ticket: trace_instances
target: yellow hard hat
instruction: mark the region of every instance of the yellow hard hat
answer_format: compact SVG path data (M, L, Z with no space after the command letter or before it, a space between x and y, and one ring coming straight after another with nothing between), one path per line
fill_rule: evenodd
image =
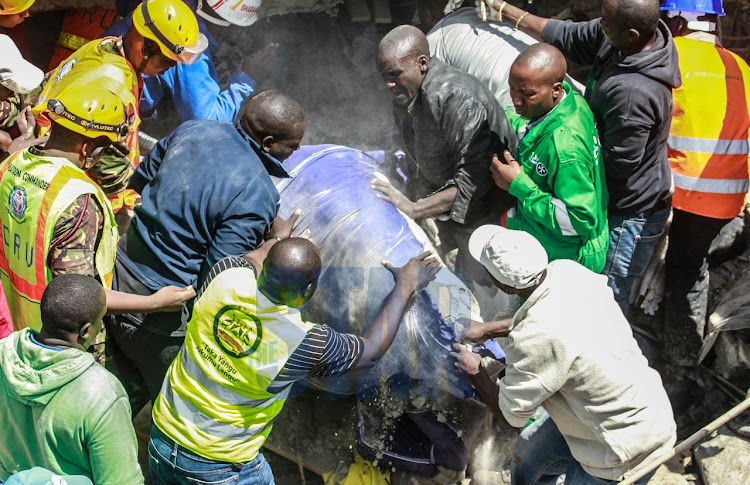
M208 46L208 41L205 35L199 32L197 20L191 9L181 0L145 0L133 11L133 24L139 33L144 37L152 40L158 44L162 53L166 56L180 63L189 64L194 63Z
M35 0L0 0L0 15L11 15L23 12L27 10L31 7Z
M128 133L127 110L119 96L110 91L94 85L78 85L64 90L47 101L47 108L50 119L70 130L90 138L105 136L113 142L117 142Z

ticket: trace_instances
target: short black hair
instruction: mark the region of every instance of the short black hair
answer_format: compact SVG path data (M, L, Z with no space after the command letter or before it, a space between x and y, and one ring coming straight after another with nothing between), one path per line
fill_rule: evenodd
M415 27L410 25L401 25L394 28L381 39L378 48L378 56L389 56L394 55L398 57L408 56L415 59L423 55L429 58L430 56L429 44L425 35L422 31Z
M639 32L643 36L650 37L656 31L661 15L659 0L605 0L605 2L613 6L616 14L618 24L621 29L633 29Z
M41 314L42 324L49 333L60 336L64 334L77 334L84 324L100 317L106 307L106 295L101 284L93 277L75 274L63 274L53 279L46 288L41 299Z
M248 101L243 116L248 121L256 136L261 139L271 135L277 140L290 138L294 133L295 126L305 121L302 107L292 98L276 90L267 90L257 94Z

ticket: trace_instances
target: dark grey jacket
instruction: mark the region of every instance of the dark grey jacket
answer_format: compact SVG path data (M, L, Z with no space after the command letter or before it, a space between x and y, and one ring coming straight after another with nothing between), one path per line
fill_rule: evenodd
M503 110L488 89L474 77L450 66L436 58L432 58L418 95L407 108L394 104L394 112L406 156L407 195L415 201L455 185L458 192L450 214L450 219L460 224L477 225L498 216L509 206L510 196L495 185L489 170L493 153L502 156L503 149L515 150L517 141Z
M630 216L653 209L669 196L671 189L671 171L667 156L667 143L672 117L672 90L681 84L677 53L668 28L660 20L655 41L650 50L626 57L609 43L601 28L599 18L588 22L548 21L542 35L543 40L561 49L571 61L592 66L585 95L594 115L603 149L606 175L610 197L609 212Z

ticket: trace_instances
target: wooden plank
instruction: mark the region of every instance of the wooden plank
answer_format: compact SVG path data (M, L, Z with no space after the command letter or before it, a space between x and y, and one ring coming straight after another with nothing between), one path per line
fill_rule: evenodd
M371 18L371 14L366 2L366 0L343 0L348 13L349 17L352 22L368 22Z
M392 18L389 0L373 0L373 11L375 23L382 24L388 24L392 23Z

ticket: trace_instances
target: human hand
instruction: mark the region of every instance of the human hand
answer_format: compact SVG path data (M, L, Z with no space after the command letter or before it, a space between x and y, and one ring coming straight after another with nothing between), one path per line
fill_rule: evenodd
M270 43L263 49L252 54L246 58L243 62L241 70L249 76L259 83L265 81L269 74L273 65L279 44L277 43Z
M33 136L33 132L36 125L35 119L30 106L25 106L20 112L16 120L16 125L19 130L20 134L20 138L24 140L28 140Z
M490 168L491 174L497 186L503 190L508 191L510 186L515 179L521 172L521 168L518 162L513 157L509 151L505 150L503 154L506 162L501 162L496 154L494 154Z
M476 375L480 372L482 368L480 356L468 350L462 345L454 342L453 347L457 352L450 352L450 355L456 359L455 366L460 370L471 376Z
M387 261L382 262L385 267L391 272L396 280L396 284L401 284L404 292L410 294L427 285L442 267L438 259L433 257L433 252L429 250L411 259L403 266L399 268Z
M476 11L479 17L484 21L488 19L499 21L502 20L498 14L504 7L505 1L497 1L497 9L495 6L495 0L477 0L477 5Z
M414 208L414 203L398 190L384 177L376 177L370 181L371 188L379 192L376 196L378 198L389 202L407 215L408 217L413 218Z
M166 286L151 295L154 310L165 312L172 312L181 310L187 302L194 298L196 293L192 286L181 287L173 286Z
M268 234L267 239L273 239L277 238L284 239L291 237L295 225L297 220L301 214L302 210L297 208L292 215L286 221L279 216L277 216L273 223L272 227Z

